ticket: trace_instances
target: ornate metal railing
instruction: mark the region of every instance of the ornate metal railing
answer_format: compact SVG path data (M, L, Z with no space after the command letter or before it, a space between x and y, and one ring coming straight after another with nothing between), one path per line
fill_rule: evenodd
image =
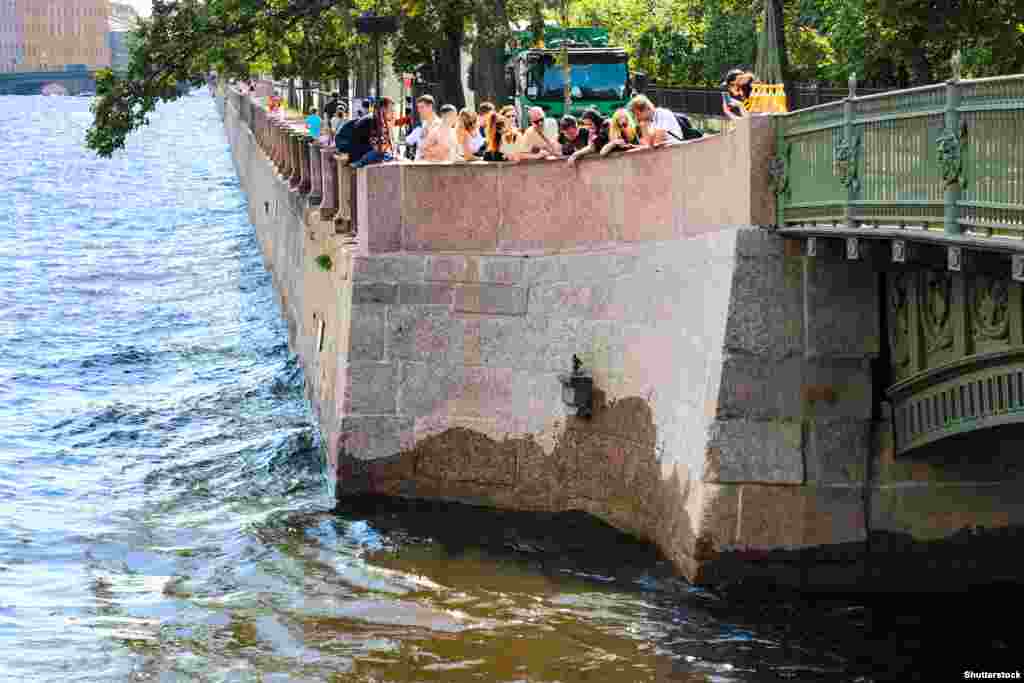
M907 238L912 240L914 227L928 236L959 236L999 242L1024 248L1024 74L973 80L952 80L947 83L857 98L854 83L847 99L776 117L778 154L771 168L777 197L777 222L780 229L832 227L848 234L874 228L907 229Z

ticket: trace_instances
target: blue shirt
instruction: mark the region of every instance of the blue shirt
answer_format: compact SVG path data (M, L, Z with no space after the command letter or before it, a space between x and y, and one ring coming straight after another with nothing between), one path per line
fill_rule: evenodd
M314 138L319 138L320 136L322 121L320 117L315 114L311 114L306 119L306 123L308 127L310 136Z

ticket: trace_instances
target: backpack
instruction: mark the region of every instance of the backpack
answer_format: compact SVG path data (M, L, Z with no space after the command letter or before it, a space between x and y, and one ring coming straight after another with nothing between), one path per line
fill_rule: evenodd
M354 140L355 124L358 119L350 119L342 125L335 137L335 146L339 154L351 154L353 144Z
M681 113L673 113L680 126L683 136L683 140L689 140L703 137L703 132L695 128L687 116Z

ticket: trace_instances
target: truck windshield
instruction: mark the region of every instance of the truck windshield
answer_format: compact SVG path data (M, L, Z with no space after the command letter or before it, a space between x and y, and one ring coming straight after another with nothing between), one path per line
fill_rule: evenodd
M571 63L571 84L574 90L580 89L574 96L578 99L603 99L614 100L624 98L627 84L627 65L623 63ZM539 99L559 99L563 97L564 82L562 66L548 62L544 67Z

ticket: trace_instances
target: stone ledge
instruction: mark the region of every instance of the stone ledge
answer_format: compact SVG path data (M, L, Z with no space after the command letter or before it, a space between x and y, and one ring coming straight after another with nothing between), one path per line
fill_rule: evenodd
M478 313L492 315L505 315L516 316L525 315L527 308L527 290L521 287L486 284L479 285L464 284L456 286L455 295L455 311L462 313Z
M360 282L418 282L424 280L425 257L417 255L401 256L359 256L354 258L352 267L353 279Z
M389 283L379 283L363 284L357 283L353 285L352 300L353 305L368 304L393 304L397 303L397 285Z
M398 284L398 296L397 303L401 305L442 305L448 307L452 306L454 299L454 288L452 284L438 283L430 283L424 284L403 282Z

